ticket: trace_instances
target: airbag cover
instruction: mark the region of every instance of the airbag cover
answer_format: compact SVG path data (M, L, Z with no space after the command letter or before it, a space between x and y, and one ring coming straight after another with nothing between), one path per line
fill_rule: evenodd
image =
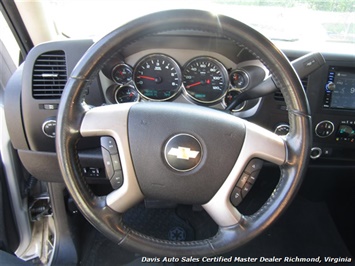
M203 204L208 202L221 186L234 166L242 147L245 136L245 127L242 120L228 114L208 108L186 104L168 103L142 103L132 106L128 118L128 134L132 158L137 178L142 191L146 198L186 204Z

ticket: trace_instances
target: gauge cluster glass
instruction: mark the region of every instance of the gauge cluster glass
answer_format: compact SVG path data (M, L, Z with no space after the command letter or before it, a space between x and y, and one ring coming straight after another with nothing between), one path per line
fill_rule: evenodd
M139 100L139 95L136 89L131 85L123 85L125 86L118 87L115 92L115 99L116 103L120 103L135 102Z
M239 69L232 71L232 73L230 75L230 79L232 87L239 90L245 89L249 84L249 75L244 70Z
M129 65L125 64L118 64L112 69L112 73L111 76L113 81L120 85L126 84L132 80L132 69Z
M188 61L184 68L183 75L183 82L186 94L194 100L198 102L205 103L213 103L223 98L229 86L228 74L226 68L220 62L213 58L209 57L199 57Z
M145 57L138 62L135 68L133 75L133 79L136 87L140 95L144 98L149 100L158 101L162 101L170 99L174 97L179 91L181 87L181 71L179 66L175 60L168 56L161 54L154 54Z
M201 56L190 59L181 68L174 58L162 53L154 53L143 57L132 67L122 61L113 65L111 72L111 79L117 84L113 92L113 96L112 100L118 103L133 102L142 100L155 101L167 101L175 98L182 93L186 98L198 104L203 104L208 105L220 103L224 108L230 104L239 93L248 86L250 82L250 78L247 72L242 69L227 69L218 59L208 56ZM234 112L242 110L245 104L235 108Z

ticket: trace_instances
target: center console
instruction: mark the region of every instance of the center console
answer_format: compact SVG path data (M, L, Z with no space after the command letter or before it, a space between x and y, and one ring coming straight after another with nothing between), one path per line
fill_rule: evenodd
M311 159L326 158L350 161L355 160L355 65L343 65L343 63L334 61L326 66L326 70L311 77L309 86L310 90L307 91L311 107L314 133L313 134L313 146L311 154Z

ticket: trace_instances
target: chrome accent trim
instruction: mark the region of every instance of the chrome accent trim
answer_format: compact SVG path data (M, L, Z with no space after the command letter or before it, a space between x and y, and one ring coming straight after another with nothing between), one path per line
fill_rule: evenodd
M234 91L239 92L240 94L240 90L235 88L231 88L233 89L228 90L224 98L223 99L221 104L222 104L224 110L227 106L228 106L225 101L225 99L228 93ZM248 100L245 101L239 105L242 106L237 109L234 109L230 111L234 113L237 112L241 112L245 107L248 101ZM238 104L237 108L239 106Z
M179 172L187 172L192 170L196 168L201 162L204 155L201 143L200 142L197 138L190 134L182 133L181 134L173 135L175 136L171 137L165 145L164 152L164 157L167 164L173 169ZM168 152L167 149L168 146L171 141L178 136L188 136L195 140L199 144L200 148L200 151L192 151L188 148L190 147L178 147L188 149L190 153L188 158L183 158L188 160L191 158L196 158L199 152L200 153L201 153L199 162L196 165L189 169L185 170L181 170L176 168L172 165L171 164L168 159L167 156L168 153L170 154L171 152L171 150ZM179 158L178 156L177 154L177 158Z
M111 78L116 84L120 85L124 85L132 81L133 79L133 68L127 64L123 63L121 63L116 65L112 68L111 73ZM131 80L129 80L123 83L117 82L114 77L114 74L115 70L119 67L124 67L128 69L131 73Z
M145 56L138 61L134 67L134 69L132 79L134 86L141 97L143 99L150 100L148 101L160 102L167 101L173 98L178 95L181 90L182 86L182 72L180 67L176 60L172 57L168 55L160 53L154 53ZM171 64L172 64L174 69L176 70L178 81L178 87L177 91L170 96L162 99L157 99L151 98L143 94L137 86L135 79L138 71L138 67L143 63L154 57L158 57L166 59L162 61L168 60Z
M46 120L42 125L42 133L46 136L50 138L53 138L54 140L55 136L47 134L45 131L45 127L47 124L48 123L55 123L56 125L56 120L52 119L50 120Z
M316 125L315 129L315 133L318 137L322 138L326 138L332 135L335 129L334 123L328 120L324 120L320 122ZM332 129L329 135L325 136L320 136L317 132L317 130L320 125L321 124L323 123L330 123L332 125Z
M313 159L318 159L322 154L322 149L318 147L314 147L311 149L310 158ZM318 151L318 154L314 156L312 154L313 151Z
M219 226L224 227L238 224L242 216L242 214L230 203L230 196L236 184L239 177L240 177L248 163L253 158L259 158L282 166L286 162L287 154L287 147L284 139L269 131L261 127L246 121L244 121L246 128L246 133L243 146L239 156L231 172L221 187L210 201L202 206L209 214Z
M183 67L182 76L182 82L183 94L187 97L191 99L192 101L204 104L212 104L222 100L225 96L228 91L228 90L230 83L228 72L224 64L215 58L208 56L198 56L200 57L195 57L191 59L187 62L185 64ZM187 88L185 88L184 81L184 75L185 71L189 65L198 60L205 60L213 63L218 67L221 72L221 76L223 76L225 80L224 87L224 91L223 95L216 99L210 101L206 101L200 100L190 94Z
M239 91L243 91L250 83L250 75L244 70L240 68L233 70L229 75L229 79L231 80L233 74L239 72L245 75L243 76L246 77L246 83L243 87L239 88L235 86L234 86L231 84L231 87L235 90ZM231 81L229 82L231 83Z
M117 88L115 90L114 95L114 99L117 104L121 104L123 103L119 103L117 99L117 95L120 90L125 87L129 87L136 91L137 93L137 99L134 101L132 102L139 102L140 100L140 95L137 90L135 86L132 84L128 83L126 84L121 86L117 86Z
M110 105L98 107L91 109L86 113L81 125L80 132L83 137L96 136L110 136L114 138L116 142L121 162L123 175L124 179L123 184L119 189L112 192L106 196L106 202L107 206L116 211L122 213L126 211L144 198L137 181L130 152L127 130L128 123L127 119L130 108L137 103L126 103L122 104Z

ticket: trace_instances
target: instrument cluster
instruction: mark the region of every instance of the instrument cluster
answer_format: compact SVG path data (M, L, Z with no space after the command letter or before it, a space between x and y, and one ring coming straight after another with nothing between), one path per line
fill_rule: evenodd
M165 54L157 53L144 56L133 67L125 63L120 63L113 66L109 78L115 82L114 99L116 103L134 102L142 100L155 101L166 101L171 100L182 94L195 103L210 105L223 101L223 105L228 105L239 92L248 87L250 80L248 72L241 69L229 70L218 60L210 56L201 56L191 59L181 68L174 58Z

